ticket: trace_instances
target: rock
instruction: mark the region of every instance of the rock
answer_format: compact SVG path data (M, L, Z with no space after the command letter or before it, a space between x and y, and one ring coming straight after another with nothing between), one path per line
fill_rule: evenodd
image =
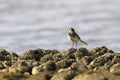
M11 61L11 58L10 53L3 49L0 49L0 61L5 61L3 60Z
M79 61L86 65L89 65L90 63L94 58L93 56L85 56Z
M113 64L120 63L120 53L115 53L114 55L114 59L113 57L112 62Z
M55 62L54 62L50 60L51 61L47 61L44 65L43 63L43 69L46 71L55 71L56 70L56 66Z
M73 59L63 59L65 60L58 61L56 64L58 69L65 68L67 68L74 62L76 61Z
M40 74L40 67L38 66L36 66L32 68L32 75L35 75Z
M105 54L104 54L94 59L89 65L93 67L103 66L103 65L107 64L112 65L111 61L112 63L112 59L114 55L115 54L107 53Z
M90 56L89 51L85 48L79 48L74 54L77 61L78 61L85 56Z
M61 54L64 59L74 59L74 55L73 55L76 51L76 49L72 48L71 48L67 50L62 52Z
M42 63L44 63L50 60L53 60L53 54L48 54L44 56L40 59L41 64Z
M99 74L94 73L92 74L86 74L82 75L84 74L81 75L81 74L77 76L76 76L71 80L107 80L109 79Z
M70 67L63 69L59 69L58 72L65 72L71 70L71 67Z
M40 60L40 58L44 56L43 55L42 49L37 49L35 50L29 50L25 52L21 55L20 55L19 59L22 60L32 60L32 59L36 60Z
M60 61L64 59L62 56L62 53L59 53L55 54L52 56L54 61L56 61L54 62Z
M83 63L78 62L74 62L71 66L71 69L81 73L87 71L88 71L87 65L86 67Z
M22 60L24 61L20 61L14 64L9 68L9 72L14 73L22 73L27 72L31 73L32 66L30 62L26 60Z
M74 71L70 70L66 71L62 71L55 74L53 76L51 79L52 80L70 80L74 77L75 73Z
M95 57L97 57L106 53L113 53L113 51L108 49L106 46L100 46L102 47L97 47L90 50L89 52Z
M1 61L0 63L0 70L5 68L3 64L2 63Z
M0 73L3 72L1 73L9 72L9 69L2 69L1 71L0 69Z
M33 63L32 61L32 66L39 66L40 64L40 62L38 61L34 61Z
M11 67L12 64L11 61L3 61L2 63L4 67L4 68L8 68Z
M120 73L120 63L118 63L114 64L110 69L110 72L115 72L119 71Z
M15 54L17 53L11 52L10 51L11 61L13 63L14 63L18 61L18 59L19 55Z
M34 59L38 61L39 59L40 61L41 57L43 57L45 55L50 54L54 54L59 52L56 50L48 50L40 49L36 49L34 50L29 50L23 53L19 58L21 60L30 60Z
M60 52L54 49L50 50L46 50L42 49L43 55L52 54L53 55L57 53L58 53Z

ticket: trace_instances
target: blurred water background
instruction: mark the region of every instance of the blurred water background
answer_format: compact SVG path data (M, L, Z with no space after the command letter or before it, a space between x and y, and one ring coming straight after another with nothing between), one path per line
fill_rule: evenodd
M81 38L89 44L90 45L86 46L80 44L77 46L81 47L85 47L89 49L93 48L94 47L104 45L111 49L115 51L119 51L120 49L120 9L120 0L0 0L0 48L7 49L8 51L12 51L16 52L20 54L26 50L31 49L41 48L48 49L52 49L63 50L67 49L71 47L71 44L67 37L66 32L67 29L72 26L81 37Z

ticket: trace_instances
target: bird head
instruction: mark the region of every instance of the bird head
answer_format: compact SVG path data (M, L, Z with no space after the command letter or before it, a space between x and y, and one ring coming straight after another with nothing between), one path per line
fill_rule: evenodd
M70 28L66 31L70 34L73 34L75 32L73 28Z

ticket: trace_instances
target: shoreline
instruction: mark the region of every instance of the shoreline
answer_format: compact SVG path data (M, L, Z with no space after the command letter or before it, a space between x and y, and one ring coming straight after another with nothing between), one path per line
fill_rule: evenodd
M31 50L26 51L19 55L13 52L9 52L3 49L0 49L0 80L58 80L56 79L63 80L119 80L120 78L120 53L117 53L112 50L109 49L105 46L99 46L101 47L96 47L89 50L85 48L80 48L77 50L73 48L68 49L63 51L59 51L54 49L52 50L39 49Z

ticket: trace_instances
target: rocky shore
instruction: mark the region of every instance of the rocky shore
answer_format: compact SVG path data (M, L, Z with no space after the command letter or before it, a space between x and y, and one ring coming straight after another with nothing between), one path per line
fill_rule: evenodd
M120 53L117 53L111 50L104 46L100 46L102 47L97 47L90 50L89 50L85 48L80 48L77 50L73 48L63 51L53 50L38 49L25 51L25 52L20 55L17 54L13 52L9 52L5 50L1 49L0 50L0 80L120 80Z

